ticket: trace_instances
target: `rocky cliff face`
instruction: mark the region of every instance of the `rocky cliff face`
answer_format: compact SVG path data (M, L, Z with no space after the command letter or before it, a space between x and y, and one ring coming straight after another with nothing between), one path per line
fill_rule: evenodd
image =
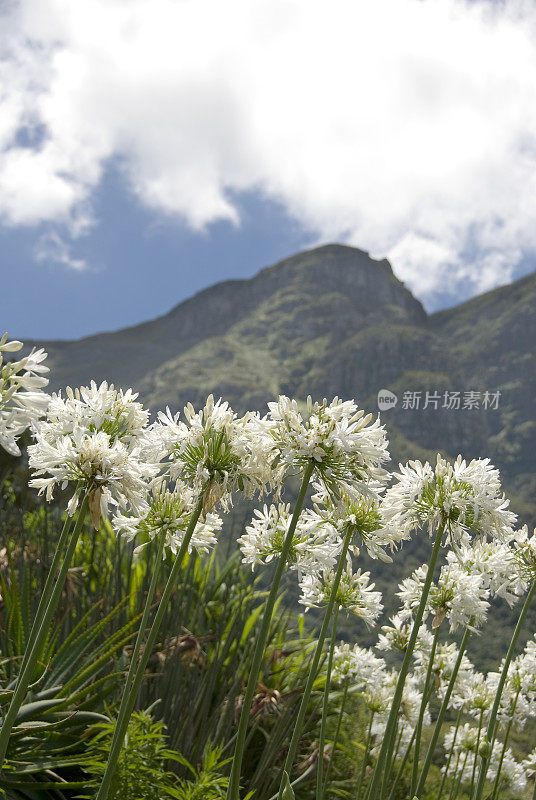
M187 401L200 404L209 392L224 396L239 411L262 407L278 394L355 397L361 406L376 411L378 391L388 389L399 397L396 406L381 414L390 434L394 460L433 456L439 450L448 455L489 456L501 469L517 510L528 519L535 518L536 476L536 273L452 309L430 316L393 273L389 262L372 260L364 251L337 245L330 245L298 254L264 270L250 280L229 281L212 286L156 320L110 334L103 334L72 342L39 342L49 351L53 389L84 383L93 378L135 388L151 408L180 407ZM485 393L500 393L497 407L483 408ZM474 392L479 406L462 408L469 392ZM460 408L456 408L455 393L459 393Z

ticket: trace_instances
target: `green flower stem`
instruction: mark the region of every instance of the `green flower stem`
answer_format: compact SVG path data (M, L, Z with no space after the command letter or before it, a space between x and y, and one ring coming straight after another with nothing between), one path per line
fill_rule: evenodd
M445 527L444 523L438 527L419 605L400 671L381 749L370 786L370 800L377 800L382 775L390 769L390 764L395 743L394 739L398 714L402 698L402 694L421 623L426 605L437 561Z
M367 734L365 750L363 757L363 760L359 776L356 794L357 800L359 800L361 796L361 790L366 771L371 742L372 728L375 712L371 710L370 718L367 729Z
M99 789L96 796L96 800L106 800L108 795L130 719L143 678L148 660L152 651L166 610L192 536L202 511L203 501L202 496L193 511L179 551L175 559L159 603L159 605L143 650L140 655L137 664L133 656L125 688L119 710L106 767ZM154 588L156 584L156 578L153 572L150 586ZM136 644L141 644L140 634L143 630L141 626ZM145 611L150 606L150 602L146 602ZM162 544L162 539L159 543L159 551ZM131 675L130 670L135 670Z
M67 513L55 550L53 559L51 563L35 615L28 640L28 645L25 650L23 658L19 672L22 673L27 663L30 651L30 644L36 636L42 619L54 588L55 578L67 541L68 541L72 518Z
M459 728L461 720L462 711L461 707L458 712L456 722L453 739L452 746L450 750L443 774L439 790L436 800L441 800L442 795L444 786L446 781L447 775L452 759L453 749L456 741Z
M507 652L498 685L494 701L488 722L485 740L492 748L494 739L496 719L508 671L526 615L536 590L536 580L533 580L529 590L519 617ZM489 755L482 755L481 760L478 782L474 798L474 800L481 800L483 792L490 760L491 751Z
M316 800L322 800L324 795L323 778L323 764L325 741L326 730L329 702L329 695L331 683L331 676L334 648L336 643L337 631L337 624L339 609L337 605L333 615L332 632L327 667L323 701L322 715L320 733L317 771Z
M456 760L454 771L454 775L452 779L448 778L451 783L450 788L448 795L448 800L456 800L456 797L453 798L453 788L455 787L456 779L461 758L461 750L459 750Z
M416 727L412 732L412 733L408 747L407 747L392 785L388 800L394 800L399 781L402 775L403 771L408 759L414 743L416 735Z
M381 795L383 798L386 794L389 781L398 757L401 741L403 733L403 729L401 725L399 733L397 727L397 736L395 739L396 745L388 767L385 771L382 783Z
M419 713L415 734L415 743L410 796L414 796L418 778L418 770L420 755L422 730L424 715L431 694L429 690L435 656L440 628L438 626L435 631L431 651Z
M49 631L49 627L59 602L68 570L70 566L85 518L88 505L88 499L87 494L83 500L74 529L70 535L66 551L55 582L51 579L48 583L47 592L48 601L45 610L41 613L38 630L32 628L33 640L29 641L27 650L29 650L23 661L24 667L19 673L9 707L4 718L0 732L0 771L3 765L12 729L14 725L20 708L24 701L39 657ZM59 558L54 560L48 577L53 574L52 570L59 562ZM67 539L65 526L63 533Z
M329 776L339 738L348 692L349 685L346 681L344 689L343 696L336 729L333 744L332 754L328 763L324 777L324 783L323 787L324 795L326 794L329 783Z
M227 794L227 800L239 800L240 780L242 763L251 707L265 649L280 582L284 571L292 543L295 530L304 502L307 490L314 468L314 463L310 462L304 472L301 486L294 510L272 581L269 595L267 599L260 631L257 640L241 712L238 729Z
M512 710L512 715L509 720L505 734L503 745L499 762L491 800L495 800L498 796L500 781L502 767L510 734L514 719L515 710L516 708L521 690L520 686L516 693Z
M164 530L157 535L157 551L155 565L153 570L142 617L138 631L135 644L131 656L130 664L124 689L122 694L128 694L131 686L135 678L136 667L140 652L142 643L148 624L153 598L155 593L163 559L166 536L166 531Z
M480 713L479 720L477 735L476 751L474 760L473 765L470 790L469 796L471 797L473 793L476 774L477 759L477 755L479 751L481 737L483 724L484 708L482 708Z
M464 632L460 646L457 659L446 691L435 724L416 791L417 798L423 792L426 780L432 761L433 755L440 733L443 722L451 697L466 648L470 633L470 629L467 627Z
M309 701L316 678L325 640L334 606L336 597L342 574L346 561L346 557L354 531L353 526L348 526L340 556L338 565L319 635L300 705L294 728L282 773L278 800L282 800L285 780L285 772L290 776L297 750Z
M451 792L449 800L455 800L458 796L461 783L465 770L469 756L470 751L468 749L465 755L463 762L462 767L459 773L455 778L454 784Z

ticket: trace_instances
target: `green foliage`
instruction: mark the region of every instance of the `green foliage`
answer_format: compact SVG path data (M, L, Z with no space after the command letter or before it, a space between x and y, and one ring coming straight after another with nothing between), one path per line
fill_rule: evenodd
M167 762L183 760L167 746L163 723L154 721L148 711L138 711L133 714L130 721L124 747L120 756L109 796L111 800L165 800L184 797L178 790L176 776L166 768ZM98 733L93 739L87 753L84 770L92 777L87 786L97 788L104 773L115 723L104 723L97 726ZM82 797L93 797L92 793Z
M10 798L31 798L39 788L39 797L63 797L64 790L84 786L82 770L93 724L109 720L103 713L105 700L116 692L118 683L118 669L121 652L130 639L137 618L132 619L125 625L118 624L121 605L104 616L98 605L83 613L66 634L60 625L51 629L43 647L34 679L25 702L20 708L10 739L0 786ZM31 624L29 596L32 584L30 568L15 568L10 556L0 573L0 591L3 598L2 621L0 628L0 652L7 656L0 660L0 714L8 706L28 637Z
M97 533L88 526L81 535L58 613L45 643L22 719L11 740L3 785L9 785L12 798L58 797L60 781L64 797L75 797L87 785L87 776L83 773L92 739L106 729L93 726L96 719L110 725L124 680L124 675L153 563L154 549L151 545L134 558L132 545L117 539L105 523ZM210 753L228 744L234 735L237 711L249 671L266 592L234 552L230 557L189 557L164 617L159 640L151 656L137 706L143 709L162 699L160 710L167 733L167 748L174 754L165 768L175 774L182 792L192 792L197 782L215 781L223 786L227 767L220 760L217 769ZM62 520L55 506L26 505L19 491L10 494L0 514L0 538L7 545L0 558L0 649L4 657L0 670L0 692L15 681ZM243 776L244 792L256 789L256 800L268 800L277 788L278 765L293 721L310 652L310 638L303 630L294 640L287 609L278 602L269 637L269 646L257 689ZM304 735L304 748L314 739L318 718L312 704ZM172 562L167 559L162 568L162 583L166 580ZM6 704L10 695L4 694L0 702Z
M229 781L228 776L223 774L230 759L222 759L222 749L207 746L203 755L202 766L196 769L185 759L180 759L192 775L189 779L180 779L176 792L173 796L180 800L224 800L227 790ZM243 800L248 800L253 797L253 792L246 794Z

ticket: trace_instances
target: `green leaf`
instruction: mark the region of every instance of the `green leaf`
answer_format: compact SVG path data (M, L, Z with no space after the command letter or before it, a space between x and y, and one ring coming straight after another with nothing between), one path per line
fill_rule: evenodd
M295 795L291 785L288 773L284 770L284 786L282 796L282 800L295 800Z
M22 705L19 710L15 722L17 725L29 719L38 719L43 717L47 711L64 703L63 697L62 699L57 697L49 700L42 700Z

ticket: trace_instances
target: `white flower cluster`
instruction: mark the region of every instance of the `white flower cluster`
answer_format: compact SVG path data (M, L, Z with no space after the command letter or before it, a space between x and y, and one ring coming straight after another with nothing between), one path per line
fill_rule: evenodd
M515 533L513 543L513 555L519 571L527 584L536 579L536 529L534 529L532 535L529 533L527 524Z
M444 620L448 618L451 632L461 625L475 630L485 622L488 608L489 590L482 585L481 577L477 574L470 574L456 561L443 566L436 581L432 583L425 608L424 620L428 615L433 614L432 628L439 627ZM397 593L402 601L402 616L410 617L419 605L428 569L427 564L423 564L414 571L411 576L403 580Z
M177 481L171 490L165 480L159 479L153 484L150 497L139 515L124 515L118 512L113 519L113 526L116 532L130 540L141 535L144 540L134 551L138 552L160 533L165 531L165 545L175 554L179 551L184 539L184 535L188 527L197 502L197 497L192 487ZM217 542L215 534L222 526L221 517L209 511L203 520L197 522L188 547L188 551L208 552Z
M536 634L527 643L523 653L513 660L509 665L505 687L503 691L498 717L499 723L504 729L512 718L516 728L521 730L525 725L528 719L536 719ZM500 674L499 672L490 672L487 677L490 694L495 694Z
M370 583L370 573L352 572L351 565L342 572L340 582L335 593L335 603L339 608L343 608L364 621L367 625L372 626L383 610L382 597L380 592L374 590L375 583ZM326 606L333 592L335 575L334 570L323 570L322 572L305 574L300 581L301 596L299 602L307 608Z
M341 547L341 542L337 529L315 511L307 509L300 514L292 539L288 560L288 564L302 573L314 573L333 567ZM262 511L257 509L251 522L238 542L243 554L243 562L252 564L252 568L258 563L268 564L275 558L279 557L291 523L291 513L289 504L272 504L269 508L265 505Z
M491 541L481 538L474 540L470 545L458 547L455 551L448 552L446 556L447 562L452 565L459 564L468 574L480 576L482 588L487 589L492 597L503 599L512 607L527 589L527 582L524 578L522 571L520 571L515 549L512 545L517 535L512 531L512 542Z
M408 645L413 626L413 619L406 614L395 614L389 620L391 624L382 626L376 647L380 650L384 651L397 650L404 652ZM421 625L417 637L417 642L418 646L424 649L429 648L431 644L431 635L425 625Z
M35 443L28 448L30 466L36 476L29 482L50 500L56 487L66 488L68 484L74 484L75 490L69 504L69 513L73 515L82 493L89 492L89 504L93 524L98 527L100 516L107 514L109 505L136 511L146 503L148 483L158 472L159 468L154 441L148 428L148 413L135 401L136 395L129 391L125 393L104 382L98 387L93 381L90 386L74 391L67 387L65 398L60 394L53 395L44 419L34 425Z
M226 507L230 500L232 491L237 488L251 495L256 491L262 492L275 480L268 455L269 442L258 415L250 413L239 419L226 402L216 401L210 394L203 409L196 413L190 403L184 410L186 422L181 421L178 414L172 415L169 409L159 413L157 428L163 450L163 454L170 462L170 478L188 482L198 495L204 495L204 514L220 502Z
M479 745L479 733L478 728L466 723L458 727L451 726L444 738L444 747L450 756L449 760L442 770L453 780L459 780L462 784L474 781L475 769L478 775L478 767L477 752ZM523 764L516 761L510 747L503 751L503 743L496 738L491 752L487 776L490 783L495 780L500 765L501 777L515 793L522 793L526 786L527 778ZM480 744L483 742L481 734Z
M459 654L459 650L455 642L439 642L436 647L432 669L435 694L442 701L454 671ZM457 709L467 702L466 698L467 688L470 684L474 674L474 667L464 652L455 681L450 703L452 708ZM415 666L414 671L415 676L420 685L424 684L426 674L431 654L431 646L432 638L428 631L429 638L425 642L425 637L421 637L414 653Z
M388 669L384 660L375 656L372 651L356 646L352 647L344 642L334 648L332 678L335 684L347 683L360 691L366 708L373 716L371 732L373 745L371 752L374 754L379 749L386 727L398 677L397 671ZM422 693L414 676L410 675L405 684L398 719L398 734L401 746L407 746L411 740L413 730L417 722L421 704ZM424 716L424 723L429 724L431 718L427 709Z
M314 463L316 475L326 489L336 496L347 486L352 490L355 484L369 484L371 480L383 480L386 472L380 467L389 457L385 431L378 419L371 423L372 415L366 415L351 401L342 401L335 397L329 405L327 401L313 403L309 396L303 414L296 401L281 395L277 402L268 403L269 413L263 421L272 441L273 457L278 459L285 471L297 467L302 470L307 463Z
M425 525L431 533L444 525L446 538L455 546L470 543L469 533L502 541L510 541L512 534L512 527L517 517L508 510L509 501L502 494L498 471L491 466L488 459L473 460L467 464L460 455L452 465L438 455L435 470L427 463L423 464L419 461L411 461L406 465L399 465L400 472L394 475L398 483L386 491L385 504L390 510L390 521L409 533Z
M3 355L20 351L24 344L18 340L8 341L8 336L6 332L0 339L0 446L11 455L18 456L22 453L16 441L26 429L46 411L50 398L42 389L49 383L44 376L50 370L43 363L47 355L43 349L34 350L27 356L19 360L9 360Z
M352 486L351 491L342 491L336 499L319 483L313 484L316 492L312 499L317 506L325 509L324 513L339 530L342 538L350 527L353 533L352 548L354 555L359 555L361 545L365 547L370 557L388 563L393 562L386 550L393 552L403 539L409 538L404 531L389 523L380 495L382 487L372 480L369 484L361 483L358 488Z
M488 718L495 697L499 673L490 672L487 676L477 672L464 654L449 705L452 710L460 712L474 720L449 729L444 737L445 761L442 769L454 784L459 778L462 783L472 782L477 748L482 744ZM373 650L342 643L334 648L332 671L332 679L335 684L344 684L361 695L365 707L372 716L371 735L371 752L373 756L378 752L384 735L398 677L397 670L387 668L386 662L374 654ZM527 643L524 653L511 664L499 716L499 731L505 732L511 724L520 729L525 725L527 719L536 717L536 635ZM419 631L418 646L414 652L415 670L409 673L404 688L398 718L397 743L400 759L406 747L410 746L421 707L425 677L431 652L432 635L424 626ZM536 749L522 763L516 760L510 747L498 736L492 749L488 779L493 782L500 768L501 778L513 793L522 793L529 778L536 775ZM439 643L434 655L431 685L438 698L442 701L459 653L455 643ZM392 635L383 636L383 647L377 644L377 649L403 649L406 636L405 626L398 617L391 628ZM424 725L429 725L431 721L428 703L423 718Z
M343 683L346 679L359 688L367 687L370 691L374 686L379 687L383 682L383 677L386 667L384 659L376 657L371 650L362 648L357 645L352 646L347 643L342 643L334 648L332 668L332 677L335 683Z

